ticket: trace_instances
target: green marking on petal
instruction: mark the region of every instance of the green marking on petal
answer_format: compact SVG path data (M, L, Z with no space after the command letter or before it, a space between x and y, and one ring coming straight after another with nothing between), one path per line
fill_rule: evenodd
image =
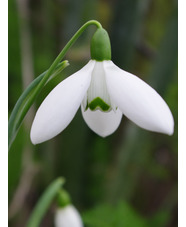
M106 103L99 97L95 98L92 102L91 100L91 103L88 104L88 107L93 111L97 109L98 108L99 108L103 111L108 111L111 107Z

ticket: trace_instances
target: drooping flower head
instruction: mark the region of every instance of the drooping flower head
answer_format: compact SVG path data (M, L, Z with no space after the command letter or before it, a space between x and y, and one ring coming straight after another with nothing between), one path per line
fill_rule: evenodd
M61 208L56 211L55 218L55 227L83 227L83 224L80 216L78 212L74 206L72 205L68 205L63 208Z
M71 204L70 197L67 191L63 190L62 189L59 193L58 198L58 207L56 211L54 220L55 226L56 227L83 227L83 223L80 215L77 209Z
M120 124L123 114L129 119L142 128L152 131L173 135L174 123L173 117L169 108L165 102L158 93L141 79L117 67L111 60L111 52L109 36L105 30L100 27L95 33L91 42L91 60L81 69L57 85L49 94L42 103L37 112L31 128L31 139L34 144L40 143L50 139L57 135L65 129L72 120L80 106L84 120L91 129L100 136L105 137L111 134L117 129Z

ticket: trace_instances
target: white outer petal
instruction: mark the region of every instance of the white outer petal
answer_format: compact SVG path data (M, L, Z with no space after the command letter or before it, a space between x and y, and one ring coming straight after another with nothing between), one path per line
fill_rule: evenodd
M91 79L91 75L95 62L96 61L89 61L83 68L58 84L49 94L45 99L39 108L34 119L31 130L31 140L33 144L37 144L43 142L52 138L57 135L66 128L73 118L77 111L79 107L90 84Z
M83 117L85 121L90 128L92 130L100 136L103 137L105 137L113 133L118 127L121 121L122 117L122 112L121 112L118 107L115 113L112 109L110 112L103 112L99 110L93 111L92 111L89 109L88 108L85 112L83 107L81 104L81 109Z
M127 117L139 126L145 129L152 131L159 132L167 134L172 135L174 130L174 122L173 117L169 108L165 102L157 92L147 84L143 81L137 77L123 70L118 67L111 61L104 61L104 69L106 73L106 78L109 94L111 98L120 109L123 113Z
M61 209L58 209L56 213L54 223L55 221L55 227L83 227L83 224L80 216L78 212L74 206L70 205L67 206Z

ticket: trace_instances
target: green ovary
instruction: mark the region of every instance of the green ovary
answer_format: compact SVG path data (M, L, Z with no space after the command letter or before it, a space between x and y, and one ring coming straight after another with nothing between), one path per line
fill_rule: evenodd
M111 107L106 103L99 97L96 98L92 101L89 103L88 104L86 109L89 108L93 111L97 109L100 109L105 112L105 111L109 111Z

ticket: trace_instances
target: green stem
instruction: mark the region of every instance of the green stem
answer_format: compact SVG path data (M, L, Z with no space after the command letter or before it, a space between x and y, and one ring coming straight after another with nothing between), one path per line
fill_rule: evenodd
M58 64L64 57L69 49L75 42L80 36L87 27L91 25L96 25L98 29L99 28L102 28L101 24L97 21L93 20L90 20L81 27L74 35L65 46L63 49L56 58L48 70L45 76L40 83L34 93L33 95L34 97L36 92L37 94L37 90L41 90L40 89L46 82L49 78L50 76L53 72Z
M102 28L101 24L97 21L95 20L91 20L87 22L74 34L74 35L65 46L61 52L59 54L52 64L47 72L47 73L43 79L42 80L40 84L37 89L41 89L39 88L43 86L41 85L46 82L58 64L64 57L69 49L75 42L80 36L87 27L91 25L96 25L98 29L99 28Z
M41 223L42 219L50 205L52 201L56 196L61 188L65 181L63 178L58 178L58 179L51 183L40 198L33 211L30 217L26 226L27 227L39 227L40 223Z
M24 118L24 117L33 103L39 93L48 80L55 70L57 66L64 57L69 49L75 42L80 36L87 27L91 25L95 25L98 28L102 28L101 24L97 21L95 20L91 20L87 22L74 34L74 35L65 46L61 52L59 54L50 67L46 72L45 75L40 77L36 79L37 85L35 87L36 83L31 85L35 86L34 87L34 89L32 92L32 86L30 87L29 94L29 98L22 109L21 110L19 115L21 116L18 121L14 122L16 123L14 125L11 117L9 121L10 123L9 125L12 127L9 127L9 138L11 138L9 141L9 148L15 138L16 134L15 132L14 134L14 128L16 132L17 131ZM19 109L16 106L17 110Z

